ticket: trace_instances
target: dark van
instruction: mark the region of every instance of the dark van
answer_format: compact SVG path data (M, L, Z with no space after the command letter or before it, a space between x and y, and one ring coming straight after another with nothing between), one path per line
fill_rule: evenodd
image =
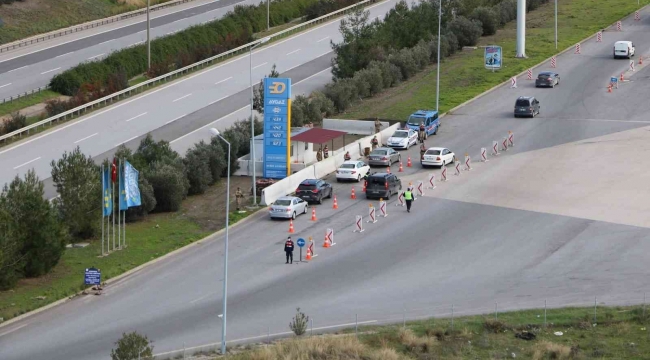
M536 98L528 96L521 96L517 98L514 109L514 117L525 116L534 117L535 115L539 115L540 111L540 106L539 102Z
M366 185L366 199L377 198L390 199L392 194L397 194L402 189L401 180L397 178L397 176L393 174L383 173L376 173L369 176Z

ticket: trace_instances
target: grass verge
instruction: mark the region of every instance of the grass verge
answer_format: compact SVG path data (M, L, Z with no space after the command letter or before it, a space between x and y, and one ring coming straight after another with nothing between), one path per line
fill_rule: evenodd
M610 0L606 2L600 2L593 0L567 0L558 3L558 50L555 49L554 34L554 3L550 2L527 14L526 44L526 59L515 59L516 35L516 22L511 22L493 36L482 37L477 45L498 45L503 47L503 69L493 73L483 67L483 49L461 52L443 60L440 72L440 112L443 113L469 100L487 90L507 80L511 77L539 63L633 12L642 6L649 4L650 0L641 0L638 6L636 1L620 0ZM435 108L436 98L436 66L432 65L408 81L377 96L357 104L344 114L339 115L340 118L362 118L405 119L417 109L428 109Z
M43 91L22 97L13 101L0 104L0 116L6 115L26 108L35 105L43 103L49 100L57 98L62 95L51 90L43 90Z

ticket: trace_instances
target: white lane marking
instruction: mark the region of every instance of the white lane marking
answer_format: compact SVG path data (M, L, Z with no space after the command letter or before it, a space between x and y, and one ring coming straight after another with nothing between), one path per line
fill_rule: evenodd
M564 120L569 121L580 121L601 122L612 122L631 123L650 123L650 121L636 120L622 120L602 119L557 119L555 120L562 121Z
M73 143L76 144L83 141L88 139L94 136L98 135L98 133L95 133L93 134L78 140Z
M229 96L225 96L211 102L206 106L208 106L223 100L228 97L232 95L227 95Z
M129 46L136 46L145 42L144 40L142 41L140 41L132 44Z
M196 302L200 301L212 295L216 294L216 292L213 292L209 293L194 300L189 303L192 304Z
M12 72L23 69L29 67L27 66L24 66L8 71L9 72L7 73Z
M250 105L247 105L226 115L210 123L205 125L174 140L170 141L170 145L184 138L204 129L238 112L250 107ZM308 80L326 71L331 71L332 67L328 67L328 68L299 81L292 84L295 85ZM212 102L211 104L222 100L232 95L227 96Z
M295 53L299 51L300 51L300 49L296 49L298 50L295 50L286 54L287 56Z
M255 69L265 65L269 63L267 62L265 62L252 68L253 69Z
M70 52L60 55L56 56L56 58L62 57L73 53L74 52Z
M178 22L185 20L185 18L180 18L182 19L179 19L175 21L172 22L172 24Z
M188 115L186 114L184 114L180 116L169 121L165 123L166 124L164 125L169 124L177 120L186 116Z
M4 336L16 331L29 325L29 323L21 325L13 329L2 333L0 333L0 337Z
M330 36L326 36L328 37L325 37L317 41L317 43L321 42L330 38Z
M1 85L0 88L2 88L10 85L13 83L7 83L9 84Z
M143 113L138 115L127 120L125 121L128 122L129 122L135 119L145 115L148 113L146 112Z
M285 73L304 64L298 64L284 70L283 69L283 73ZM325 55L333 52L333 50L328 50L328 51L315 57L313 60L317 59ZM305 80L304 78L303 81Z
M215 83L215 85L217 85L224 82L229 80L233 78L234 77L229 77L227 78L222 80Z
M189 94L188 94L179 98L178 98L172 101L175 102L181 100L188 97L192 95L192 93L191 93Z
M42 158L40 157L38 157L34 159L17 166L13 168L15 170L21 167L29 164Z
M59 68L52 69L41 73L41 75L51 72L56 71L60 69L61 69L61 67L57 67Z
M96 55L89 58L86 60L91 60L101 56L104 55L105 55L105 53L101 53L101 54Z
M97 45L105 44L109 42L115 41L113 40L115 39L110 39L112 40L108 40L100 43Z
M141 135L137 135L137 136L132 137L128 139L122 143L116 145L113 147L118 147L129 142L130 141L135 139L139 137Z

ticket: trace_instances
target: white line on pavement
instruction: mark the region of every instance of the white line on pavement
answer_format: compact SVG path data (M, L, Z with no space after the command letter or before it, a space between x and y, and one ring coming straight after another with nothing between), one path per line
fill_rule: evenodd
M52 69L41 73L41 75L51 72L61 69L61 67L57 67L59 68Z
M40 159L42 158L40 157L34 159L24 163L15 167L14 166L14 170L15 170L21 167L31 163Z
M0 337L4 336L16 331L29 325L29 323L21 325L13 329L2 333L0 333Z
M179 98L178 98L172 101L175 102L181 100L188 97L192 95L192 93L191 93L189 94L188 94Z
M189 303L192 304L199 301L204 299L212 295L216 294L216 292L211 292L194 300Z
M89 58L87 59L90 60L91 60L101 56L105 54L103 53L96 55Z
M184 114L180 116L169 121L165 123L166 124L164 125L169 124L177 120L186 116L188 115L186 114Z
M62 57L73 53L74 52L70 52L60 55L56 56L56 58Z
M229 80L233 78L232 77L228 77L228 78L222 80L215 83L215 85L217 85L224 82Z
M129 122L135 119L145 115L146 114L148 113L146 112L143 113L138 115L134 117L127 120L125 121L128 122Z
M253 69L255 69L265 65L269 63L267 62L265 62L252 68Z
M99 45L114 41L114 39L110 39L112 40L109 40L102 42L97 45Z
M321 42L330 38L330 36L326 36L328 37L325 37L317 41L318 42L316 43Z
M135 43L134 43L129 46L135 46L143 43L146 41L140 41Z
M12 72L26 68L28 66L23 66L9 71L7 72Z
M0 88L2 88L10 85L13 83L7 83L9 84L1 85Z
M98 135L98 133L95 133L93 134L78 140L73 143L76 144L83 141L88 139L94 136Z
M299 51L300 51L300 49L296 49L298 50L295 50L286 54L287 56L295 53Z
M206 106L209 106L213 104L223 100L230 96L233 96L231 95L227 95L229 96L225 96L211 102Z
M139 135L132 137L128 139L122 143L116 145L113 147L118 147L129 142L130 141L135 139L139 137Z

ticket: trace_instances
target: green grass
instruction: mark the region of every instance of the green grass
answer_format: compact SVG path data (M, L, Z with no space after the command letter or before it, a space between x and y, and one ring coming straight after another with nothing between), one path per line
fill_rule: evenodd
M144 82L150 79L144 74L141 74L128 81L128 87L131 87L143 82Z
M45 102L51 99L58 98L62 94L49 90L43 90L43 91L22 97L18 99L13 101L0 104L0 116L10 114L16 111L21 110L34 105Z
M494 73L482 67L483 49L462 52L444 60L440 72L440 112L444 113L481 93L559 52L633 12L640 7L649 4L650 0L641 0L638 7L636 1L622 0L597 1L593 0L568 0L559 2L558 19L558 50L555 49L554 32L553 2L544 5L534 11L527 14L526 47L527 59L515 59L516 33L516 22L509 23L495 35L481 38L479 45L499 45L503 47L503 69ZM357 104L339 118L378 118L404 120L417 109L435 109L436 85L436 68L434 64L404 83L377 96Z

